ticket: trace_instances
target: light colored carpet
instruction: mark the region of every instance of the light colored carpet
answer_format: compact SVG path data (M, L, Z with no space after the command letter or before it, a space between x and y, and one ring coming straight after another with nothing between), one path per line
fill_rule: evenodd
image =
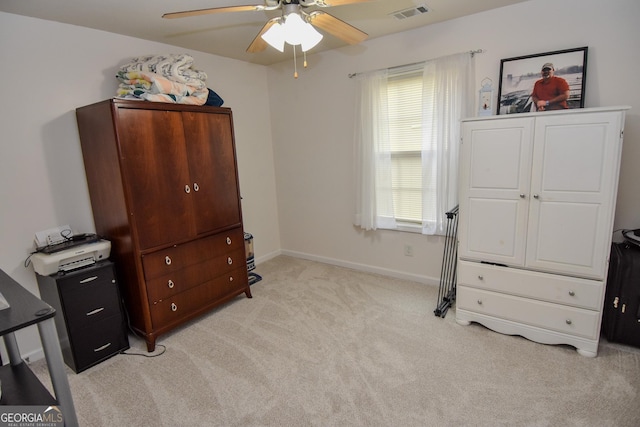
M79 421L82 426L501 426L640 426L640 350L601 342L598 358L583 358L572 347L537 344L522 338L498 334L478 325L462 326L455 323L455 312L451 309L444 319L434 316L438 288L426 285L289 257L281 256L257 266L263 280L252 286L253 300L243 296L159 340L167 352L153 358L121 354L79 374L67 371ZM45 361L31 363L39 378L47 380ZM146 353L143 341L131 337L132 352Z

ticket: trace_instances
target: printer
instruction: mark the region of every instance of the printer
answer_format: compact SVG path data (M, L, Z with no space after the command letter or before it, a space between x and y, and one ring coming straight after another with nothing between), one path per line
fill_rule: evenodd
M93 265L98 262L109 259L111 244L108 240L98 239L96 241L73 246L69 248L51 253L39 252L35 254L31 257L35 272L43 276L67 272Z

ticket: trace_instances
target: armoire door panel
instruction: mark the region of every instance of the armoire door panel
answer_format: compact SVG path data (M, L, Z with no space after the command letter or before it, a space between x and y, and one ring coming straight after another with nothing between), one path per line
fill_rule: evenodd
M239 196L237 191L232 191L237 188L237 177L236 172L232 128L230 124L231 116L226 114L201 114L185 112L183 118L185 125L185 135L191 175L191 179L198 188L194 198L194 205L198 213L196 217L196 228L198 233L202 233L222 227L240 223ZM202 141L209 142L204 145Z
M615 113L591 113L582 117L558 116L540 117L536 122L533 161L531 188L532 196L529 217L538 219L529 223L527 249L527 266L551 271L575 274L580 276L600 279L604 277L610 237L606 231L611 226L613 210L609 208L615 199L616 183L619 145L610 143L620 138L619 114Z
M599 204L535 201L531 201L536 209L532 209L530 225L531 232L527 244L527 265L536 267L551 272L572 273L578 276L601 278L603 273L601 264L595 261L603 258L603 253L597 243L597 234L602 232L602 210ZM543 229L545 232L536 232Z
M459 248L460 258L482 260L513 265L523 265L525 257L525 240L523 231L526 227L530 180L530 166L532 153L533 131L533 118L514 118L510 120L498 123L494 121L479 122L464 128L459 170L461 183L459 199L460 211L469 213L461 216L458 231L463 243Z
M132 220L137 231L139 246L142 250L183 239L195 234L192 217L191 203L192 195L189 171L187 166L181 112L122 108L118 110L120 147L124 173L128 185Z
M521 175L521 159L523 155L527 155L527 141L523 139L522 128L515 127L496 130L477 130L473 132L471 152L471 172L469 184L470 189L509 190L520 191L523 179L528 181L528 176Z
M464 250L466 259L475 259L520 266L524 261L524 246L523 234L518 232L519 228L525 225L526 216L521 214L525 207L520 200L478 199L468 199L468 215L461 219L466 222L467 236L465 240L466 244Z

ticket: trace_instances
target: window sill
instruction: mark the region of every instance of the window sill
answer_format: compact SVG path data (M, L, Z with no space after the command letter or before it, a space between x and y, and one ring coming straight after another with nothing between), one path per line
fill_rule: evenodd
M419 225L411 223L404 223L398 222L395 231L407 232L421 234L422 232L422 227Z

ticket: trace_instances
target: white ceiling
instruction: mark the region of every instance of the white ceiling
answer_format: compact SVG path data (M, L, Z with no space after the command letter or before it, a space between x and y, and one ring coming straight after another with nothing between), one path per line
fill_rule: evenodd
M264 52L250 54L245 51L267 20L280 15L280 11L255 11L224 13L166 20L161 17L164 13L216 7L263 4L263 0L52 0L0 0L0 11L96 29L177 46L190 50L200 51L257 64L267 65L289 59L287 51L283 54L268 46ZM373 0L369 2L351 4L320 9L368 33L370 39L525 1L520 0ZM388 15L392 12L423 5L429 9L428 13L401 20ZM326 37L308 54L345 46L339 39L321 31ZM311 7L306 12L319 8Z

